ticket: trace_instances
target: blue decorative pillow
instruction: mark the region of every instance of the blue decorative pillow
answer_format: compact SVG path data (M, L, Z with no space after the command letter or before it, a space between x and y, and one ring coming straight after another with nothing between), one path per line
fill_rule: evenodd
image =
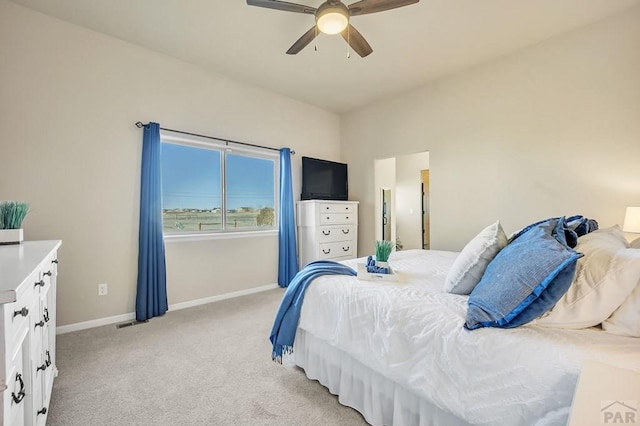
M571 285L575 272L576 262L582 255L569 248L566 243L564 218L553 218L531 226L503 249L499 253L488 266L480 282L474 289L469 298L465 328L472 330L481 327L489 327L512 328L528 323L553 307Z
M557 228L552 231L553 236L564 245L573 248L577 245L577 241L578 235L572 228L568 226L567 221L564 217L559 217L555 218L551 218L539 221L529 225L523 228L509 238L509 244L533 228L538 226L547 224L552 222L557 224ZM560 234L561 230L565 234L564 237Z
M532 228L539 225L546 223L553 220L562 220L562 227L565 234L565 239L564 244L571 248L576 247L578 238L598 229L598 222L593 219L589 219L580 215L575 215L568 218L560 217L547 219L528 225L512 235L509 239L509 242L512 242Z
M579 215L575 215L570 217L565 220L567 227L571 229L576 233L577 237L585 236L588 233L598 230L599 226L597 221L593 219L589 219L583 216Z

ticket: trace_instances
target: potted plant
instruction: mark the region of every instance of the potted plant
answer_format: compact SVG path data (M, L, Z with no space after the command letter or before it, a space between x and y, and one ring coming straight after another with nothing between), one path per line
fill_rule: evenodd
M14 244L18 244L23 241L23 234L22 223L29 210L29 205L23 202L5 201L0 201L0 245Z
M387 240L377 240L375 244L376 261L376 265L383 267L388 267L388 259L391 253L394 246L392 242Z

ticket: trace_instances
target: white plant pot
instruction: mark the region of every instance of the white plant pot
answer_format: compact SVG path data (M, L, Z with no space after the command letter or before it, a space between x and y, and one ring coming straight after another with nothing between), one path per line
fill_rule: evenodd
M20 244L23 240L23 229L2 229L0 232L0 245Z
M388 262L378 261L376 260L375 264L376 266L384 268L388 268L389 266Z

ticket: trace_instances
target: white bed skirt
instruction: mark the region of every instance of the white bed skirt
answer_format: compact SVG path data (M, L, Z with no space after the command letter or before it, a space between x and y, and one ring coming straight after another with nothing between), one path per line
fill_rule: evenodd
M298 328L294 345L293 360L286 360L303 368L308 378L317 380L333 394L337 395L340 403L355 409L363 415L367 422L374 425L415 426L437 426L464 425L468 424L457 417L440 409L429 402L418 398L415 394L355 360L340 350Z

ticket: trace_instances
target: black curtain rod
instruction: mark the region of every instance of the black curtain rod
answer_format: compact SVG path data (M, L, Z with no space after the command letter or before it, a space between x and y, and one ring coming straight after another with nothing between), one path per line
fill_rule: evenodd
M277 148L270 147L253 144L242 142L210 136L193 133L177 130L166 128L160 127L161 130L169 131L182 134L210 139L220 141L227 143L239 144L241 145L270 150L279 151L279 149ZM134 124L139 128L145 127L145 124L139 121ZM291 154L296 154L292 149Z

